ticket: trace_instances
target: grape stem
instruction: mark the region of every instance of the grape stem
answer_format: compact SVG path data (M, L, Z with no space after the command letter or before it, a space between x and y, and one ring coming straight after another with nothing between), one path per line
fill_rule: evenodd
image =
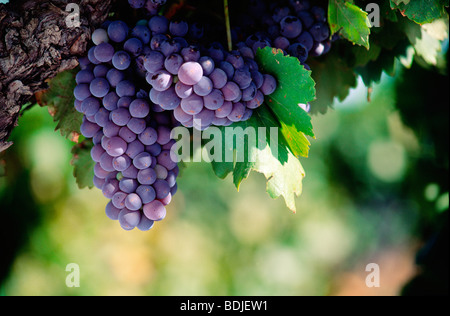
M224 0L224 10L226 27L227 35L228 50L231 51L232 49L232 44L231 29L229 13L229 9L228 0Z

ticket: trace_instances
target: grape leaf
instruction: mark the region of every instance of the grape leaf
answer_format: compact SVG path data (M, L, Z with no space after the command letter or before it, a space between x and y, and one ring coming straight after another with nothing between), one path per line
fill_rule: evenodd
M419 24L431 23L435 20L448 15L445 9L449 4L448 0L415 0L406 2L404 1L398 1L390 0L391 8L400 10L401 14L407 17L411 20Z
M354 1L336 0L330 0L328 10L328 20L332 34L339 32L340 35L355 44L366 47L368 49L370 48L369 39L371 24L367 13L357 6L352 3Z
M256 59L261 68L262 72L270 74L277 78L278 84L277 90L271 95L266 98L265 102L269 107L281 124L281 131L284 136L291 151L297 157L303 156L307 158L310 144L306 136L314 137L313 128L309 114L302 109L298 104L307 104L315 99L315 83L311 76L311 71L306 70L300 63L298 59L293 57L285 56L281 50L267 47L263 49L258 49Z
M73 156L71 163L74 167L73 175L74 175L77 184L80 189L87 188L85 187L91 188L93 187L94 167L95 164L92 159L90 152L93 145L91 140L85 140L78 144L73 147L71 152Z
M80 128L83 115L75 110L74 103L75 99L73 95L73 91L76 85L75 78L77 70L69 70L60 73L55 77L49 81L49 89L36 93L37 103L41 106L47 106L49 112L57 123L55 130L60 130L61 135L77 143L80 135Z
M236 123L229 127L221 127L218 135L221 139L223 161L212 161L213 169L217 176L224 179L228 174L233 173L233 181L238 191L243 180L247 179L252 171L264 174L267 179L266 191L273 199L283 196L286 204L289 209L296 213L295 197L300 195L302 191L302 181L305 176L304 170L299 160L292 154L282 133L280 124L277 119L267 106L263 105L256 111L250 119L244 122ZM225 156L233 157L233 162L226 161Z

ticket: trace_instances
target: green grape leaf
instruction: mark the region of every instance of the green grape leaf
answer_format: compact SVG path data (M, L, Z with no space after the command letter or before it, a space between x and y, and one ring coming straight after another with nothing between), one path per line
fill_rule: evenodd
M76 180L77 185L81 189L88 187L89 188L93 188L94 166L95 164L92 159L90 154L92 146L93 146L92 141L85 140L78 144L73 147L71 152L73 156L71 163L74 168L73 174Z
M267 48L257 50L256 59L263 73L267 73L272 75L278 80L278 86L275 92L266 98L265 102L273 113L280 123L281 132L286 140L290 150L297 157L303 156L307 158L310 144L306 136L314 137L313 128L310 115L299 106L301 104L307 104L315 99L315 83L311 76L311 71L306 70L300 63L298 59L294 57L285 56L281 50L265 47Z
M339 32L342 37L343 37L355 44L366 47L368 50L370 47L369 40L371 24L367 13L357 6L352 3L354 1L336 0L330 0L328 10L328 20L332 34Z
M283 197L288 208L296 213L295 197L300 195L302 191L302 181L305 176L305 172L298 158L293 155L281 131L281 125L265 103L257 110L249 120L233 124L229 127L219 127L216 136L220 139L222 160L212 162L213 169L217 176L224 178L232 172L233 182L238 190L244 180L248 178L251 172L255 171L264 174L267 180L266 192L273 198ZM213 134L211 128L203 132Z
M449 4L448 0L416 0L408 1L390 0L391 8L399 10L401 14L407 17L411 20L419 24L423 24L430 23L437 19L441 18L448 15L445 9Z
M80 127L82 123L82 114L76 111L74 104L75 99L73 95L73 91L76 85L75 78L77 70L69 70L60 73L49 81L49 89L36 93L37 103L41 106L47 106L49 112L57 123L55 130L60 130L61 135L77 143L80 135Z

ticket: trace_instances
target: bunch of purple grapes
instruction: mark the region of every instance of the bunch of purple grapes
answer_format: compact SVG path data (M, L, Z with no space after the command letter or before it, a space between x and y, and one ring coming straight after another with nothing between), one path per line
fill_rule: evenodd
M317 57L328 53L331 48L332 41L330 29L327 22L327 12L321 7L312 5L308 0L269 1L259 0L249 0L249 15L243 15L239 18L251 21L245 31L251 33L245 40L246 43L252 43L258 41L264 42L269 46L283 50L285 53L298 58L300 62L307 67L306 61L311 57ZM254 26L261 30L252 34Z
M170 137L171 130L174 125L173 117L166 113L156 113L152 111L152 105L147 92L139 88L134 79L133 57L142 45L138 39L128 37L128 26L122 21L107 22L107 29L99 28L91 35L94 45L88 52L87 58L80 59L81 70L76 75L77 86L74 90L75 108L84 114L80 132L87 138L92 138L94 146L91 151L91 158L95 161L94 174L94 185L102 191L104 196L110 200L106 207L106 213L109 218L119 221L122 228L126 230L138 229L144 231L149 230L155 222L164 219L166 212L165 206L169 204L177 189L176 179L179 171L177 164L172 158L170 151L175 142Z
M264 101L264 96L272 94L277 86L277 82L273 76L261 73L254 59L257 46L250 47L243 45L228 53L219 42L207 47L191 44L184 38L190 33L192 25L184 21L170 21L163 16L152 16L148 23L148 29L152 36L144 43L149 45L138 58L141 69L146 72L146 80L151 86L149 94L151 101L159 107L161 111L173 111L175 117L184 127L193 127L201 131L212 125L217 126L228 126L235 122L246 121L251 117L253 110L259 107Z

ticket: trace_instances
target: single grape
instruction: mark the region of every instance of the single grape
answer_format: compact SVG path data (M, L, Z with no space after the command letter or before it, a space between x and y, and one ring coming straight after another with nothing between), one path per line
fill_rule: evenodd
M125 70L129 68L131 64L131 58L129 54L125 51L118 51L113 55L112 62L113 65L116 69L121 70Z
M101 28L94 30L91 37L92 41L95 45L99 45L102 43L107 43L109 40L109 38L106 30L102 28Z
M144 205L143 210L144 215L149 219L153 221L160 221L164 219L166 215L166 210L163 204L158 200L154 200L154 201L148 203Z
M203 75L203 70L200 64L196 62L185 62L180 68L178 74L180 81L187 85L194 85L196 84L202 79Z
M109 25L107 31L109 38L114 42L119 43L125 41L128 35L129 29L126 23L122 21L115 21L110 24Z
M90 83L89 88L92 95L98 98L102 98L107 95L110 90L110 86L108 82L105 78L96 78Z
M113 57L115 52L114 48L111 44L104 42L95 47L94 51L94 55L97 60L103 63L106 63L111 61Z

